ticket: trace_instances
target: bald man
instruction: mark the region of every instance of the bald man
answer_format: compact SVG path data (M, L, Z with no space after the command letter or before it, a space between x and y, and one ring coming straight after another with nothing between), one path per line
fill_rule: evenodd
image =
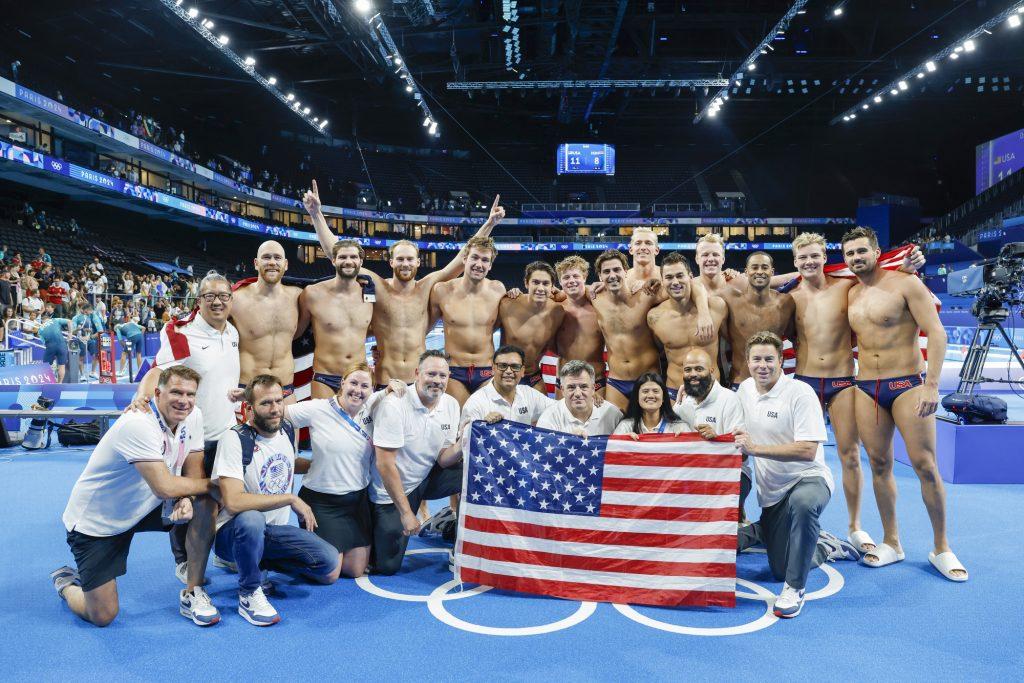
M292 341L299 319L298 302L301 288L282 284L281 281L289 266L282 244L272 240L261 243L253 263L258 274L256 283L238 289L234 294L231 319L239 334L240 385L243 389L254 376L268 374L278 378L285 388L286 400L291 401L294 364L292 353Z

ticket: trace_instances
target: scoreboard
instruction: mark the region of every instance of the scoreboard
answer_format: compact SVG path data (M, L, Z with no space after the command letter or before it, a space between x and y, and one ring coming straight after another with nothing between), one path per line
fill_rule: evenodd
M587 143L566 143L558 146L557 153L557 174L594 174L611 176L615 174L615 149L614 145Z
M1008 176L1024 167L1024 129L1022 129L976 146L976 193L979 194Z

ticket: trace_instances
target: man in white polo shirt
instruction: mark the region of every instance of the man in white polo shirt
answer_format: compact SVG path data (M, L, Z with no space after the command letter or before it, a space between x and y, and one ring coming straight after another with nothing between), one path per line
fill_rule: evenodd
M623 413L609 401L605 401L599 406L595 406L595 370L589 363L579 360L570 360L559 369L559 378L563 399L555 402L546 409L536 423L537 427L584 436L595 436L610 435L623 417Z
M198 311L185 320L168 323L160 332L160 347L155 359L155 365L142 380L132 406L145 412L154 385L162 369L182 364L198 372L202 380L196 400L204 419L204 454L187 460L184 470L186 476L207 477L211 471L218 439L236 423L233 404L229 396L237 390L240 371L238 331L228 320L232 305L231 285L224 276L212 271L201 280ZM171 545L176 565L176 575L190 589L203 583L207 559L213 540L217 506L215 501L207 496L195 500L193 517L186 536L184 527L171 533ZM186 556L193 560L186 564Z
M833 474L825 464L822 443L828 439L820 403L811 387L782 373L782 340L772 332L762 331L747 339L746 354L750 376L742 382L737 392L744 414L745 430L735 432L736 442L744 455L754 458L758 498L762 511L759 521L738 530L738 550L763 543L767 550L769 566L776 579L786 581L774 605L774 612L777 617L792 618L799 614L803 605L807 576L812 568L826 561L839 559L858 560L860 555L853 545L826 533L820 535L819 517L830 499L834 486Z
M460 431L475 420L487 419L493 421L503 419L531 425L535 424L544 410L557 402L530 386L519 384L525 373L525 353L520 347L513 345L503 345L492 356L493 379L471 395L462 408Z
M76 615L98 626L106 626L116 617L119 607L116 578L126 573L126 562L134 533L149 531L167 531L172 523L187 521L193 512L189 497L210 492L210 479L179 476L186 457L202 453L202 413L194 404L200 377L189 368L175 367L162 372L155 388L154 409L150 412L130 411L119 417L96 446L73 489L63 517L68 543L76 559L77 570L64 566L50 574L56 590ZM201 586L181 593L181 611L199 625L212 625L220 619Z
M696 431L709 440L721 434L730 434L743 427L743 410L735 393L719 384L712 373L713 361L704 349L695 348L686 353L683 359L683 383L678 394L675 411L691 431ZM739 504L740 522L745 522L745 501L752 487L753 474L749 458L743 458Z
M376 458L371 473L370 497L373 528L372 567L377 574L393 574L400 570L409 536L417 533L421 525L415 514L421 501L445 498L460 492L462 476L462 439L458 435L460 411L457 400L445 393L449 377L449 364L443 352L429 349L420 356L413 386L401 397L391 395L382 401L374 418L374 442Z

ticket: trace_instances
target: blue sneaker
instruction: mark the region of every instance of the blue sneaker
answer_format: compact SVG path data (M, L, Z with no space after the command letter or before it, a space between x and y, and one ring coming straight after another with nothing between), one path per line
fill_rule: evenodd
M825 559L830 562L841 561L857 561L861 559L861 554L855 545L832 534L822 529L819 533L817 544L823 551Z
M181 615L191 619L197 626L210 626L220 622L220 614L203 588L197 586L191 592L186 590L180 591L179 610Z
M250 623L256 626L269 626L280 622L280 616L267 600L261 586L248 595L239 594L239 602L238 613Z
M774 606L774 613L776 617L783 618L793 618L799 615L804 603L805 589L798 590L791 587L787 584L784 584L783 590L776 599Z

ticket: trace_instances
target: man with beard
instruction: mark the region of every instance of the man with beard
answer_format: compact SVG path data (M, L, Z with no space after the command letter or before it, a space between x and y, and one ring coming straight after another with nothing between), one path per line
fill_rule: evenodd
M946 534L945 491L936 464L935 412L938 405L939 380L946 350L946 335L929 291L919 279L879 268L880 250L875 232L860 226L844 234L842 241L844 260L859 282L849 291L849 319L859 347L855 412L858 432L868 454L872 470L874 490L884 531L883 541L864 556L863 563L876 568L904 560L895 512L896 484L893 474L892 438L897 427L905 442L906 451L920 481L922 495L933 529L934 552L929 553L929 560L946 579L965 582L969 575L949 546ZM921 374L924 365L919 348L919 332L927 333L927 376Z
M731 358L730 381L734 388L750 375L745 356L747 340L754 334L761 331L769 331L780 337L791 336L795 305L792 296L772 290L770 286L774 274L773 261L767 253L758 251L748 255L745 275L750 285L744 289L725 288L722 295L729 309L726 331L732 349Z
M271 240L260 245L253 263L259 275L255 283L235 290L232 311L232 320L239 333L239 345L240 369L239 388L243 389L254 376L265 374L273 375L282 382L287 402L292 402L294 363L292 352L292 342L299 320L298 301L302 288L280 284L289 266L282 244Z
M460 278L436 284L430 298L430 320L442 319L443 323L445 346L451 365L447 393L456 399L460 407L472 393L489 380L493 374L490 364L494 351L493 334L498 317L499 306L507 291L501 282L487 278L498 252L490 237L473 237L466 243L465 272Z
M719 353L719 334L728 317L728 307L719 296L710 296L708 302L713 324L713 334L711 342L702 342L697 335L697 310L694 300L692 284L694 279L685 257L676 252L667 255L661 267L663 287L669 298L648 312L647 322L655 338L665 351L667 363L667 385L672 400L676 399L676 388L683 385L683 362L691 350L702 348L713 361L709 366L714 379L718 380L720 376L717 360Z
M582 360L590 364L596 371L595 390L598 395L604 396L605 382L604 340L593 303L588 295L586 282L589 271L589 264L579 256L573 255L558 262L555 267L560 287L567 297L561 304L564 311L562 322L556 333L555 344L560 366L572 359Z
M686 352L681 361L683 379L675 411L690 430L699 432L704 438L710 440L720 435L733 433L743 428L743 409L736 394L717 383L712 371L714 363L705 349L695 348ZM742 467L739 512L739 522L745 521L744 503L752 487L752 469L748 459L744 458Z
M653 294L644 289L631 293L626 284L627 261L624 255L616 250L607 250L598 257L595 264L600 280L604 285L604 290L594 296L593 303L608 351L608 387L605 397L621 410L625 410L635 379L646 372L658 372L660 363L660 356L647 320L647 313L664 299L663 293ZM698 301L698 315L709 316L705 299L702 310Z
M300 313L295 336L302 334L311 322L316 343L314 351L313 368L312 398L328 398L334 395L340 386L342 371L357 361L365 360L365 342L375 305L364 295L363 289L357 280L364 257L363 247L354 240L339 240L332 246L332 259L337 273L333 279L307 286L298 297Z
M520 347L525 353L525 375L520 380L528 386L544 391L544 381L540 366L541 358L550 345L565 316L565 308L550 298L554 288L555 270L545 262L537 261L527 265L524 277L524 283L527 289L526 294L515 299L503 298L499 305L499 316L503 343Z
M394 275L386 280L366 268L360 272L373 282L376 300L373 310L372 326L380 352L380 363L376 370L375 380L382 388L392 377L407 382L412 382L418 357L425 349L425 341L429 328L429 296L435 284L451 280L464 271L468 248L464 247L455 258L444 267L416 280L420 260L418 248L410 241L402 240L389 247L389 264ZM322 213L317 184L313 181L311 190L304 193L303 202L311 218L322 249L330 255L337 238L331 231ZM476 237L487 237L506 214L497 195L491 207L489 217L476 233Z

